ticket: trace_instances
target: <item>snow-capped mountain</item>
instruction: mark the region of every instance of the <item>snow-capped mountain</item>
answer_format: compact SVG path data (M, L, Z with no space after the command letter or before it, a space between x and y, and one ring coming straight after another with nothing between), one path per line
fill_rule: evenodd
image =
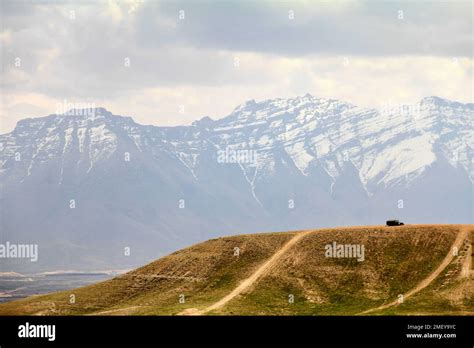
M132 266L148 261L177 248L220 235L345 225L382 224L385 219L395 217L410 223L473 223L473 190L474 104L464 104L435 97L425 98L415 105L398 107L388 105L380 110L361 108L342 101L305 96L295 98L245 102L225 118L215 120L205 117L189 126L171 127L142 126L128 117L116 116L104 109L72 110L68 114L21 120L11 133L0 135L1 241L39 243L40 259L34 266L18 260L4 263L5 268L95 268L103 266Z

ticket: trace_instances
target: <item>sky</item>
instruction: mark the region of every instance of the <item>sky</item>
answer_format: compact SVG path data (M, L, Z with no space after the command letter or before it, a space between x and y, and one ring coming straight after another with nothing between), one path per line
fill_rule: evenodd
M309 93L315 96L340 99L360 106L378 108L389 103L413 103L424 97L433 95L462 102L473 102L473 1L317 1L251 1L247 0L141 1L129 0L113 1L56 1L0 0L1 101L0 114L0 134L11 131L19 119L55 114L66 105L104 107L116 114L130 116L138 123L160 125L183 125L206 116L217 119L228 115L236 106L252 99L288 98Z

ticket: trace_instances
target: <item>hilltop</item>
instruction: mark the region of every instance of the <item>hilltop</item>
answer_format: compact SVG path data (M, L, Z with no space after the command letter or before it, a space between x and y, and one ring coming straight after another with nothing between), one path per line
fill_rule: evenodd
M396 227L375 226L339 228L233 236L213 239L173 253L135 270L107 281L77 289L28 298L0 305L0 315L194 315L374 315L385 314L474 315L474 287L471 254L474 225L407 225ZM364 245L364 259L327 257L326 245ZM75 303L69 303L72 293L75 297ZM403 294L403 303L398 302Z

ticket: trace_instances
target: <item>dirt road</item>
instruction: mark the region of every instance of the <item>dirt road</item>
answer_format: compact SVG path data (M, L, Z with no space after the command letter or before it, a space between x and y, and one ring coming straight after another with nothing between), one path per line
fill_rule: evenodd
M130 307L122 308L110 310L103 311L90 314L90 315L94 316L107 315L129 315L133 314L135 309L141 308L141 306L132 306Z
M230 293L217 302L206 308L202 310L189 309L180 313L182 315L201 315L220 308L226 304L231 300L237 296L243 293L247 290L272 268L287 251L300 240L307 235L313 231L304 231L297 234L291 239L280 249L274 254L248 278L244 280Z
M246 292L261 278L270 271L272 267L276 265L290 248L303 238L314 231L309 229L309 231L299 232L293 237L282 247L278 250L253 273L249 277L245 279L227 295L222 298L213 304L205 308L200 310L196 308L187 308L177 315L203 315L207 313L221 308L234 298ZM405 300L419 292L431 284L446 268L453 260L457 256L452 252L455 246L460 252L464 240L468 238L469 232L473 229L473 225L459 225L459 231L448 253L436 269L412 289L403 295ZM125 308L105 311L94 313L94 315L129 315L134 313L140 306L133 306ZM367 314L395 306L399 304L398 299L394 301L359 313L359 315ZM367 228L380 228L377 226L367 226ZM349 228L338 228L338 230L351 229Z
M419 283L411 290L405 294L403 294L403 300L407 299L425 288L439 276L446 268L452 261L456 255L454 255L453 250L456 247L458 251L460 251L463 243L466 238L468 238L469 232L473 229L472 225L459 225L459 231L457 236L453 244L448 253L439 266L426 278ZM358 314L366 314L385 309L400 304L397 298L397 300L391 302L381 306L370 309Z

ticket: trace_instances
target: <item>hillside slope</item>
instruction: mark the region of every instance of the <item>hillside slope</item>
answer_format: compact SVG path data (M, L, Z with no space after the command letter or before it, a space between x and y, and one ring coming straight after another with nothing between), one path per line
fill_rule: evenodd
M131 272L108 281L77 289L39 296L0 305L0 315L172 315L199 314L222 315L358 315L368 311L372 314L474 314L474 287L471 254L473 225L409 225L397 227L373 226L234 236L210 240L176 252ZM332 258L326 256L326 245L345 244L364 246L364 258ZM400 295L406 296L400 305L397 301ZM75 303L69 303L72 293L75 297ZM395 301L395 305L380 307Z

